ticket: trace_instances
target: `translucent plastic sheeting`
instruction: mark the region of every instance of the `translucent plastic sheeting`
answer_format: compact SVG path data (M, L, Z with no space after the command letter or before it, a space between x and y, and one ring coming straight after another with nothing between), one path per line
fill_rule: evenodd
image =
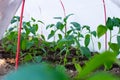
M119 8L120 6L120 0L110 0L117 5Z
M104 11L103 4L102 0L68 0L62 0L63 3L65 7L66 15L73 13L74 15L71 17L70 17L69 21L75 21L79 22L82 25L87 25L91 26L92 31L93 30L97 30L96 29L99 24L105 24L104 21ZM28 20L32 17L39 19L45 23L45 25L40 24L39 31L40 34L44 34L46 38L50 32L46 30L45 26L51 23L55 23L57 21L53 19L53 17L60 16L64 17L64 15L62 7L59 0L26 0L25 8L24 19L24 20ZM8 26L9 23L11 18L15 13L15 12L19 6L21 2L21 0L0 0L0 12L1 12L5 12L2 14L2 13L0 13L0 39ZM106 7L107 13L107 17L120 17L120 0L105 0ZM17 13L18 17L20 14L21 9L19 9ZM104 43L104 38L104 37L100 39L101 42ZM96 42L95 45L96 47L98 40L93 40ZM104 50L104 44L103 45L101 50ZM1 6L5 6L6 7L1 7ZM5 16L1 16L4 14ZM108 33L108 37L109 39L109 35ZM115 29L114 33L116 31ZM91 46L92 45L88 46L91 47ZM97 48L96 50L98 50Z
M105 24L104 14L103 1L104 0L62 0L63 3L65 8L66 14L67 15L73 13L74 15L69 18L68 23L67 29L69 29L69 23L70 21L74 21L78 22L82 25L87 25L91 26L91 31L96 30L97 26L100 24ZM34 19L39 19L45 23L45 25L40 24L39 29L39 34L44 34L47 40L47 37L50 32L50 30L46 30L45 26L52 23L54 23L58 20L53 19L53 17L64 17L64 13L61 5L59 0L27 0L26 1L25 7L24 20L28 20L32 17L36 18ZM120 2L120 0L105 0L105 2L107 13L107 17L120 17L120 7L119 9L118 5ZM102 44L101 52L102 51L106 48L104 46L105 41L105 37L104 36L98 40L94 38L95 46L99 45L97 43L97 41L100 41ZM92 50L92 46L90 42L89 48ZM117 40L114 38L111 40L114 42ZM20 11L21 10L18 10L17 15L19 15ZM114 34L116 34L117 30L115 28ZM52 38L48 40L51 41L55 38L53 38ZM81 40L81 44L84 44L84 40L83 43ZM109 39L109 32L108 34L108 41ZM98 51L97 47L95 50ZM57 36L55 37L57 40Z
M0 0L0 39L1 39L5 31L10 23L10 21L15 14L20 5L22 1L23 0Z

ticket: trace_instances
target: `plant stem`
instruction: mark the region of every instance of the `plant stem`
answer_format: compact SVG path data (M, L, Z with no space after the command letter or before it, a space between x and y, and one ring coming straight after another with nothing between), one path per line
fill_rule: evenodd
M95 50L93 39L91 34L91 38L93 49L93 53Z
M120 34L120 26L119 29L118 34Z
M110 29L110 42L109 42L111 45L112 37L112 31ZM109 52L110 50L110 45L109 47Z
M65 37L67 34L67 21L64 26L65 26Z
M67 56L69 52L68 46L69 47L67 43L66 47L66 51L64 61L64 67L66 65L67 61Z

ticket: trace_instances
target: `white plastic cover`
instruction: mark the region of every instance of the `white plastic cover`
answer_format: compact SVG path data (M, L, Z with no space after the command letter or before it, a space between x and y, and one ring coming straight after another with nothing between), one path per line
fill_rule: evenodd
M103 5L102 0L68 0L62 0L63 3L65 7L66 13L67 14L71 14L71 13L75 14L74 16L70 17L71 22L72 21L76 21L80 23L82 25L90 25L92 30L96 30L96 27L100 24L105 24L104 19ZM55 21L53 18L53 17L60 16L64 16L63 12L62 7L59 0L26 0L24 16L24 20L28 20L31 16L32 17L39 19L45 23L46 25L52 23L56 22ZM9 23L11 18L12 18L19 6L21 2L21 0L0 0L0 39L1 39L3 34L8 26ZM105 2L107 10L107 17L120 17L120 0L105 0ZM50 32L45 30L45 27L40 25L39 33L41 33L45 35L46 38L47 36ZM100 40L103 44L102 43L102 47L101 51L102 50L106 49L104 47L104 37L100 39ZM17 15L19 16L20 14L21 8L19 11L18 9ZM97 45L97 42L98 40L94 40L95 43L96 41L95 45ZM115 34L116 32L116 28L114 32ZM108 40L109 38L109 33L108 35ZM95 49L96 51L99 49ZM115 41L115 39L112 40ZM91 45L90 46L91 48Z
M1 39L10 22L10 21L15 14L22 1L23 0L0 0L0 39Z
M119 8L120 6L120 0L110 0L117 5Z

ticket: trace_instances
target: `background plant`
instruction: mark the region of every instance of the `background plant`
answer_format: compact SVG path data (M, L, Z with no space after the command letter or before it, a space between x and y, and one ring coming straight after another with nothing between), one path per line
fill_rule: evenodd
M78 74L75 78L75 80L102 80L100 79L105 80L107 79L108 80L120 80L112 74L105 71L99 71L101 70L97 71L95 70L104 65L107 65L108 67L112 66L108 64L118 63L117 62L117 61L115 53L108 51L102 53L101 53L102 54L95 55L95 56L91 58L92 59L88 61L84 67L82 67L78 64L75 63L75 66L78 72Z
M21 59L23 59L23 63L24 62L31 60L34 60L35 57L38 52L38 50L37 50L40 44L40 41L37 34L38 28L38 23L42 23L42 22L38 20L37 22L34 18L30 18L32 19L29 21L24 21L23 24L21 36L21 43L20 48L21 46L21 53L20 51L21 55ZM18 28L19 19L21 19L17 16L15 16L11 21L11 27L7 30L3 39L2 40L2 45L4 49L8 52L10 52L14 54L16 53L17 42Z
M94 50L93 36L96 37L96 31L91 31L90 27L86 25L87 26L82 26L77 22L69 22L68 24L68 21L69 17L73 15L74 14L69 14L69 15L62 19L62 17L55 17L55 19L58 19L58 23L57 21L56 24L51 24L46 27L46 29L53 29L50 32L49 36L48 34L48 39L53 38L54 38L54 41L52 41L58 44L54 46L55 50L54 48L55 52L57 49L60 49L60 54L65 51L67 56L67 54L70 54L70 51L71 47L74 47L72 46L76 47L76 53L77 55L80 54L89 58L91 55L90 51L88 47L88 46L90 42L90 40L92 40L93 48ZM81 45L80 41L84 38L85 38L84 42L84 46L82 45ZM82 31L85 30L87 31L87 33L83 35ZM68 30L66 32L64 31L66 26L68 27ZM56 40L55 41L55 37L57 34L58 39Z
M116 17L111 18L109 17L106 22L106 26L102 25L99 25L97 28L97 35L99 39L101 37L109 31L110 36L108 44L109 46L109 51L110 49L115 52L116 52L117 55L119 53L120 45L119 47L120 41L120 35L119 37L120 31L120 19L118 18L114 18ZM114 28L118 28L118 33L114 35L112 35L112 30L113 32ZM112 42L112 38L115 37L116 37L117 43ZM99 42L99 46L100 48L100 44Z
M4 79L5 80L10 80L16 78L14 79L21 80L27 80L25 79L34 80L32 79L37 80L70 80L68 75L66 74L65 69L64 67L59 65L54 67L51 65L46 63L43 63L39 64L32 64L22 65L17 71L13 71L5 76Z

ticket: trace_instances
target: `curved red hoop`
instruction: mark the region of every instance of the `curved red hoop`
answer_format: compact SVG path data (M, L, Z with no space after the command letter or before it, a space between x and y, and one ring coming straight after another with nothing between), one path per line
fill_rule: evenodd
M66 15L66 11L63 3L62 0L59 0L62 6L64 14L64 18Z
M18 31L18 37L17 46L16 59L15 68L18 69L19 60L20 48L20 43L21 35L22 23L23 16L25 3L25 0L23 0L21 12L20 19L20 23Z
M102 0L104 9L104 22L106 26L107 16L107 12L106 7L105 0ZM107 50L107 32L105 35L105 50Z

